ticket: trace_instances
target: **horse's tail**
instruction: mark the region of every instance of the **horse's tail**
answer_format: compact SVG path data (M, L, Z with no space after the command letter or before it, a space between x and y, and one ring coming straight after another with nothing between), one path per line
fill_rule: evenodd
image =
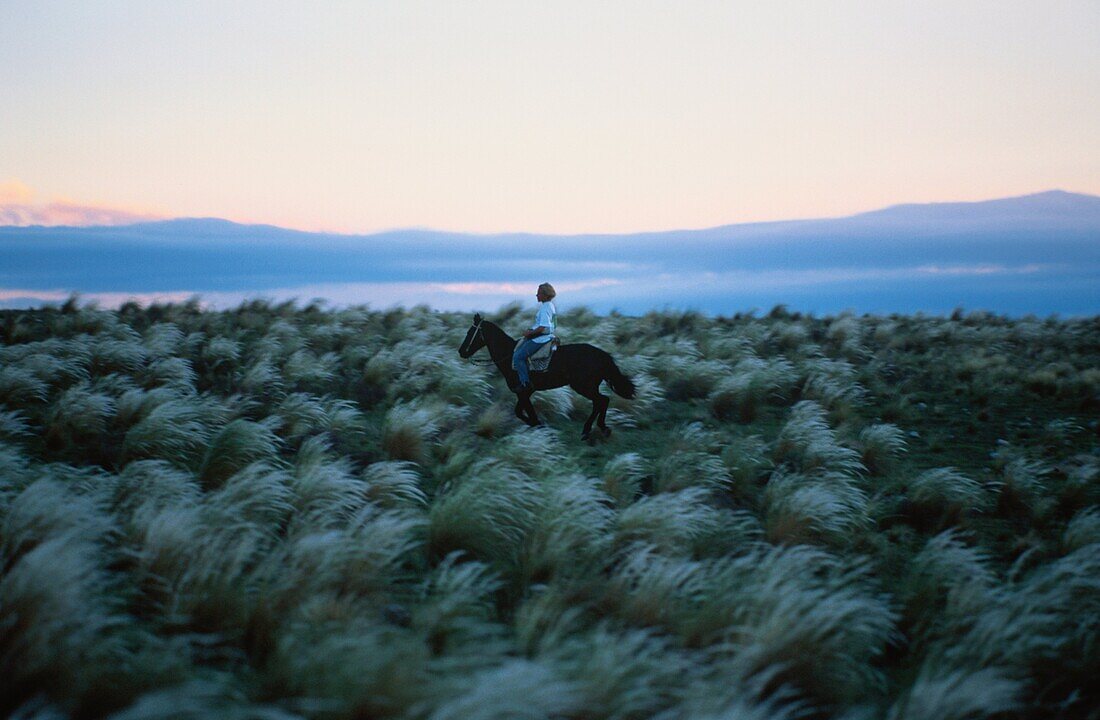
M605 377L614 392L625 399L634 399L636 392L636 387L632 380L622 373L610 355L607 355L607 366L605 370Z

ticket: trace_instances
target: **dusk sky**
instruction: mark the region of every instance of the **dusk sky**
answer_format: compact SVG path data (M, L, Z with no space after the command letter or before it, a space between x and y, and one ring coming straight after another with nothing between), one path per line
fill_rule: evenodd
M501 2L4 2L0 2L0 213L8 224L117 222L144 216L209 216L311 230L364 232L403 226L463 231L618 232L704 227L748 221L845 215L896 203L986 199L1053 189L1100 195L1100 1L1033 2Z

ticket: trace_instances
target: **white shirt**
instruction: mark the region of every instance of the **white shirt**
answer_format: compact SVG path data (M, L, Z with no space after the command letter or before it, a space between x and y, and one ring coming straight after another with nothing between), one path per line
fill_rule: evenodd
M547 328L547 332L541 335L531 338L533 342L540 344L547 342L551 340L556 326L556 308L551 301L545 301L539 304L536 315L535 322L531 327L531 329L542 327Z

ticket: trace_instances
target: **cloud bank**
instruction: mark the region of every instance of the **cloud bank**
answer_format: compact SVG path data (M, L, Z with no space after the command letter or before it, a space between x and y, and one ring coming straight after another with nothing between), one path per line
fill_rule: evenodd
M0 225L23 227L32 226L117 226L158 219L162 217L155 214L106 206L85 204L59 198L46 202L36 202L34 190L17 179L0 183Z
M1036 196L960 206L905 208L849 218L730 226L702 230L622 235L548 236L517 234L490 236L408 230L361 236L309 233L209 219L174 220L114 227L0 227L0 306L25 306L62 300L74 291L107 307L127 301L177 301L197 295L211 307L229 307L249 298L325 300L334 305L368 304L374 307L424 305L443 310L491 310L513 301L531 303L537 283L550 281L558 288L561 308L584 304L595 310L641 314L653 309L684 308L720 315L783 304L805 311L827 313L848 309L870 312L949 312L958 306L1018 314L1094 314L1100 311L1100 198L1049 192ZM25 205L30 191L18 186L7 188L7 198Z
M736 299L735 309L746 310L782 303L788 299L827 294L843 287L887 285L900 289L929 288L928 281L933 279L997 282L1017 277L1058 272L1059 268L1039 265L1010 266L982 264L945 267L923 266L896 268L837 268L825 270L701 273L661 273L639 277L637 283L619 278L556 282L561 310L582 305L605 311L612 308L641 313L649 307L682 306L685 296L692 298L688 304L698 309L712 309L715 303ZM179 290L148 292L97 291L80 293L81 300L106 308L116 308L124 303L179 303L196 297L203 307L228 310L256 297L276 302L295 300L303 303L319 299L333 307L360 305L383 308L426 304L443 311L494 310L515 300L530 301L539 280L535 277L502 282L445 283L435 282L397 282L323 283L285 286L258 290L211 291ZM29 307L65 301L72 292L61 288L44 290L0 287L0 307ZM835 312L846 307L828 307Z

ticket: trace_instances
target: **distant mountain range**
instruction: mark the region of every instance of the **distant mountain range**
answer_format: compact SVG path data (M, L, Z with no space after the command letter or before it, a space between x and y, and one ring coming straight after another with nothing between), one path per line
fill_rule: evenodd
M706 229L611 235L469 234L424 230L403 230L364 235L310 233L263 225L242 225L218 219L180 219L107 227L0 227L0 306L21 306L59 298L72 290L111 303L130 295L146 299L199 293L214 305L232 304L247 296L326 298L338 303L424 304L447 309L493 308L511 298L528 300L537 281L561 283L562 302L638 313L654 307L685 307L721 314L780 303L819 313L841 310L945 312L958 305L1010 313L1100 314L1100 197L1054 191L980 202L900 205L843 218L738 224Z

